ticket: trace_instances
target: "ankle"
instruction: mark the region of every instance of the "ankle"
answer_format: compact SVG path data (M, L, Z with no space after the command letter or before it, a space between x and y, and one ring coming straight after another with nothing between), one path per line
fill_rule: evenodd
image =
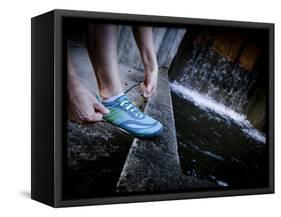
M121 89L117 89L119 90L101 90L99 91L101 99L104 100L111 99L109 98L115 97L121 95L125 94L123 93L125 92Z
M101 96L101 99L103 103L108 103L113 102L120 97L124 95L124 93L120 93L122 94L119 94L109 98L105 98Z

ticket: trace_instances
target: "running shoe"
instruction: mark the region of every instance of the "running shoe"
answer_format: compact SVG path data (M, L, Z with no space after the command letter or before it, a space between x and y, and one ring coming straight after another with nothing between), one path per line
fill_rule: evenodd
M117 127L122 130L137 137L148 138L154 137L160 135L163 129L163 125L158 121L140 111L131 101L128 97L124 94L112 102L101 102L108 110L109 108L110 113L103 116L103 119Z

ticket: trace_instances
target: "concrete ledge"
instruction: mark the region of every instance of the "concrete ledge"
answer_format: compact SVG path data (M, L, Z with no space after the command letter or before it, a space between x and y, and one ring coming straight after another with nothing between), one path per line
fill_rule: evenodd
M177 143L174 119L173 110L170 91L167 70L161 70L159 77L157 95L149 99L144 112L161 121L164 126L164 131L161 136L150 140L146 140L135 138L125 163L117 185L117 192L158 191L165 191L187 189L212 186L210 184L204 181L197 180L196 178L186 176L182 174L177 149Z
M80 198L111 195L115 192L146 191L155 191L160 190L165 191L201 187L206 184L196 179L182 175L179 161L173 111L168 78L166 70L161 70L159 78L157 96L150 99L148 103L142 100L138 91L138 86L128 93L130 97L142 110L145 108L145 112L158 119L164 124L165 129L161 137L150 140L140 140L124 133L118 129L107 123L97 123L89 125L80 125L68 122L67 139L66 159L67 169L64 175L64 191L65 198ZM74 66L82 83L94 94L97 92L97 86L93 71L86 48L81 46L70 46L69 48L72 55ZM119 69L124 89L128 88L143 79L143 73L125 65L119 63Z
M67 142L66 157L65 161L67 166L67 169L64 175L65 179L64 186L64 194L66 198L79 198L108 195L112 194L115 190L117 182L133 140L133 136L126 134L110 124L109 123L101 122L88 125L81 125L69 122L67 123ZM79 78L82 83L92 94L96 94L98 90L96 81L91 63L86 48L79 45L69 47L72 57L73 63ZM126 66L120 64L119 69L123 85L125 89L133 85L138 81L144 78L142 73ZM143 109L146 104L138 92L138 87L129 92L129 96Z

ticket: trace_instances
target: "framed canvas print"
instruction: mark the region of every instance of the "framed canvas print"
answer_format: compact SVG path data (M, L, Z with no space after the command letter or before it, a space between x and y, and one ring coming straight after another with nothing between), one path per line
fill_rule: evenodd
M62 10L55 10L45 14L32 18L32 184L31 198L55 207L178 199L257 194L274 193L274 24L260 23L151 16Z

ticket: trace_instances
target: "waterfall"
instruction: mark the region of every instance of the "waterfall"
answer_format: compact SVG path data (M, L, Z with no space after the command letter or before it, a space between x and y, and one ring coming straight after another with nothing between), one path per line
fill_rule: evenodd
M247 107L249 103L249 96L255 87L258 75L257 71L254 69L250 71L240 66L235 60L230 61L225 57L219 54L212 48L211 43L207 46L203 46L196 40L189 42L187 47L186 43L181 49L182 55L176 57L177 66L172 69L172 76L171 89L185 98L191 101L200 107L210 110L219 114L224 117L232 120L239 124L243 132L248 136L265 144L266 139L265 134L261 132L253 127L247 118Z
M255 71L248 71L244 69L237 64L234 64L218 54L210 48L203 48L194 43L193 47L186 60L182 71L178 73L175 79L178 83L192 90L194 90L205 95L226 106L240 113L244 113L247 103L248 94L256 80L257 74Z
M210 110L218 114L224 118L229 119L233 121L240 126L242 130L246 135L247 136L252 138L262 143L266 143L266 138L264 134L258 130L254 128L251 124L247 119L245 115L237 112L228 107L223 104L216 101L207 95L205 95L196 91L197 90L192 90L181 85L175 81L170 84L172 91L181 95L186 99L193 102L196 105L205 110Z

